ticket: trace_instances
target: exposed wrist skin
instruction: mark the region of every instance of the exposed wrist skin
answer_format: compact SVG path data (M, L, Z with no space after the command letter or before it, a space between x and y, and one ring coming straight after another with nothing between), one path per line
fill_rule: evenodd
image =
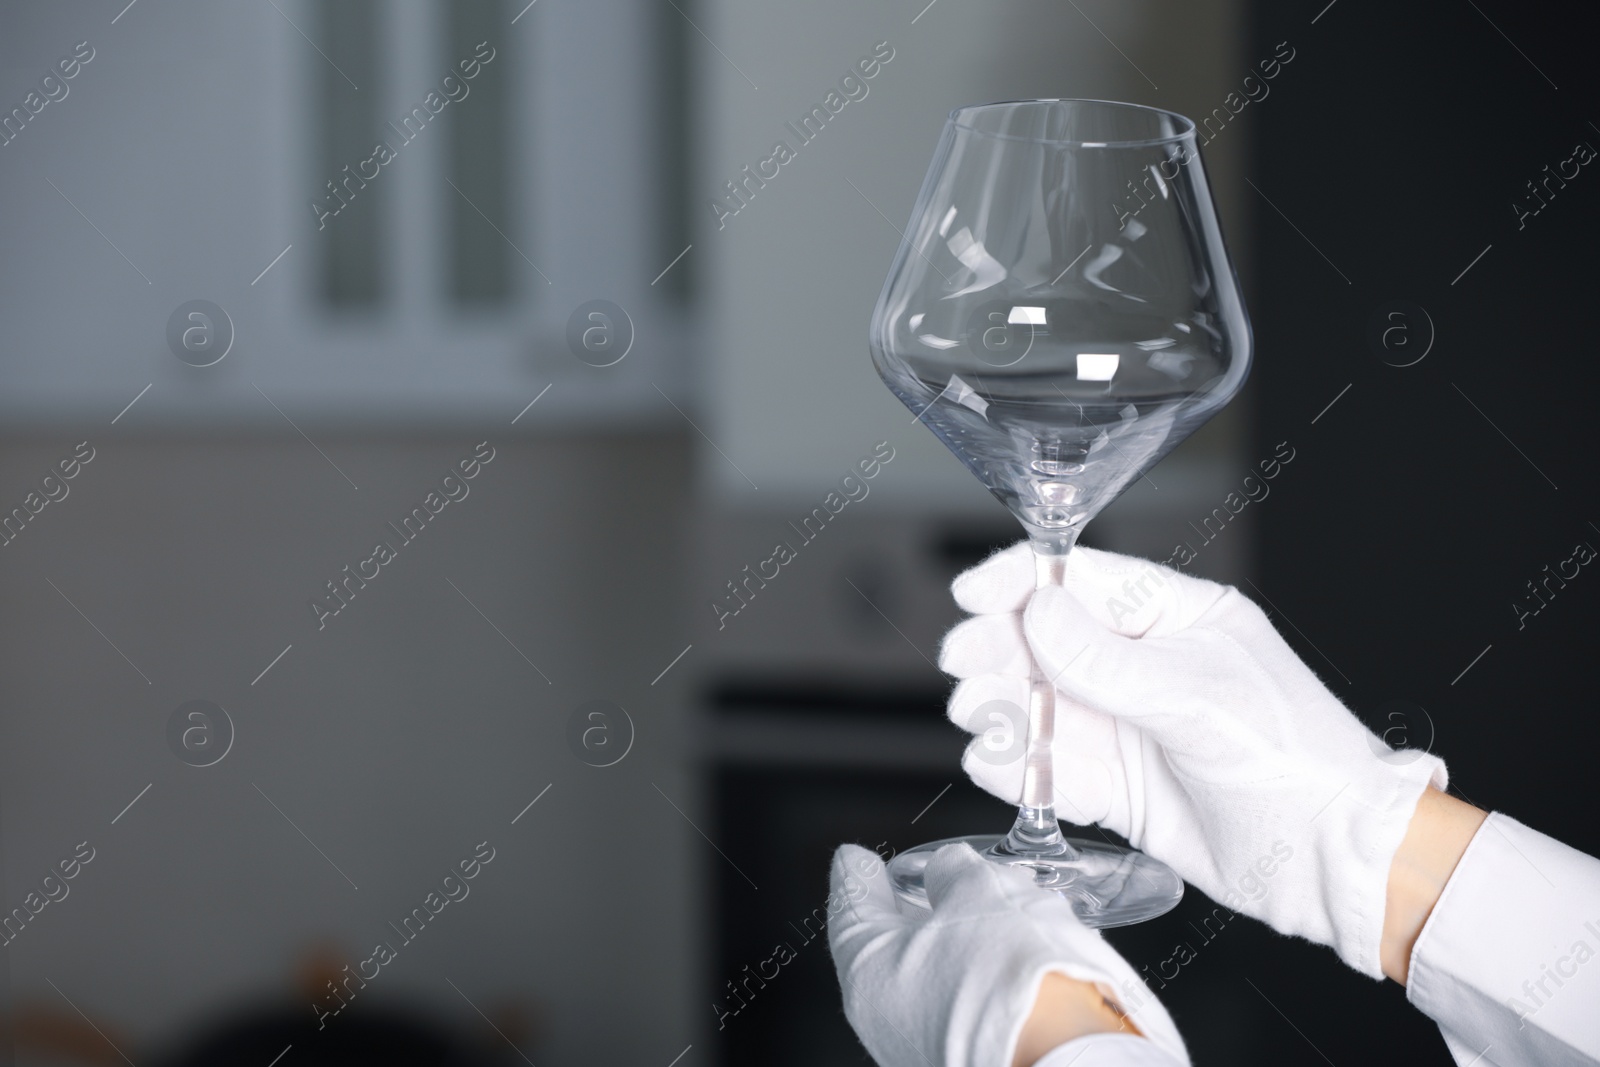
M1416 941L1463 853L1485 820L1487 813L1430 786L1422 795L1400 847L1392 862L1387 885L1385 914L1379 953L1383 974L1403 985L1408 981L1410 958Z
M1072 1040L1089 1034L1122 1032L1143 1036L1134 1023L1113 1006L1094 984L1051 972L1042 979L1033 1009L1021 1032L1011 1067L1030 1067L1046 1053Z

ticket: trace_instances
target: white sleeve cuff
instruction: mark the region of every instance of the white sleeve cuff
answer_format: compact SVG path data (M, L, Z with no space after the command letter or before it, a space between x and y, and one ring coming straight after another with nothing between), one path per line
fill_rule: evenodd
M1504 1067L1600 1063L1600 961L1600 862L1498 813L1491 813L1469 844L1419 936L1411 957L1406 997L1466 1049Z
M1147 1067L1187 1067L1182 1062L1149 1040L1129 1034L1095 1034L1079 1038L1053 1049L1036 1061L1035 1067Z

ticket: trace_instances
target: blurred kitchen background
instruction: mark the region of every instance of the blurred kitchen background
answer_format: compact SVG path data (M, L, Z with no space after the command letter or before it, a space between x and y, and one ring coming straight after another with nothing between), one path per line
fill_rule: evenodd
M1546 179L1583 142L1600 146L1582 41L1536 12L1501 2L1399 9L1373 0L775 3L722 0L8 0L0 5L0 571L0 1055L17 1064L353 1062L817 1065L866 1061L842 1017L825 943L801 929L826 896L825 858L840 840L893 846L1006 827L1008 809L966 783L936 661L954 574L1018 535L1007 515L879 383L866 355L866 323L947 111L965 103L1044 96L1126 99L1210 119L1205 156L1257 330L1257 368L1244 395L1094 522L1084 543L1163 559L1187 541L1194 573L1242 585L1338 694L1389 740L1439 751L1463 794L1595 852L1593 638L1600 577L1528 588L1600 532L1594 500L1592 252L1600 178ZM1176 913L1112 936L1134 965L1155 976L1199 1063L1450 1062L1440 1039L1395 988L1352 975L1330 954L1241 921L1202 935L1212 905L1194 890ZM853 502L734 615L727 595L882 441L893 457ZM732 212L728 187L875 50L880 69L795 159ZM1295 457L1235 520L1200 526L1284 442ZM745 984L783 942L797 955L765 984ZM380 539L400 547L375 577L362 565Z

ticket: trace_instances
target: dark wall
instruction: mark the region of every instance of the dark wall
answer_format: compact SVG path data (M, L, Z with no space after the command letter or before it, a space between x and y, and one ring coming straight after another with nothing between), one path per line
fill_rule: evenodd
M1600 567L1573 557L1578 544L1600 548L1595 449L1594 236L1600 213L1600 159L1582 166L1574 146L1600 150L1592 45L1568 13L1493 0L1417 5L1318 0L1254 6L1254 53L1264 57L1287 39L1296 57L1238 120L1252 124L1259 271L1250 300L1259 359L1250 385L1260 454L1289 438L1298 455L1260 511L1260 584L1288 641L1375 730L1432 749L1450 764L1453 791L1483 807L1502 811L1590 853L1600 852L1600 828L1592 785L1597 746L1593 668ZM1253 932L1232 947L1238 966L1217 987L1239 985L1253 1032L1216 1045L1192 1029L1197 1062L1278 1062L1286 1050L1316 1060L1308 1041L1334 1062L1451 1062L1440 1041L1398 994L1345 971L1329 952L1299 949ZM1525 183L1546 178L1545 166L1577 176L1551 183L1542 210ZM1577 577L1551 579L1543 608L1526 586L1562 569ZM1188 990L1167 996L1188 1028ZM1238 981L1252 977L1283 1015Z

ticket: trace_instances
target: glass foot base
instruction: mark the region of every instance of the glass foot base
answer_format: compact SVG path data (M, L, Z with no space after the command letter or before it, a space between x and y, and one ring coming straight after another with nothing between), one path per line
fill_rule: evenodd
M1124 926L1155 918L1175 907L1183 895L1184 883L1168 866L1141 852L1102 842L1073 838L1067 840L1078 853L1076 857L1021 856L996 851L1005 840L1004 835L974 835L925 843L895 856L889 864L889 875L899 901L926 910L929 906L923 884L923 870L939 847L963 841L994 862L1032 868L1036 885L1060 893L1085 925L1097 928Z

